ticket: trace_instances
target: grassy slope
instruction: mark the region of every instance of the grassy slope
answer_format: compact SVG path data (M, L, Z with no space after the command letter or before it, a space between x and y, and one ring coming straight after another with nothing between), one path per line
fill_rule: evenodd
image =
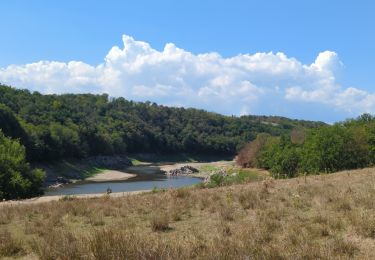
M247 257L258 259L298 259L335 258L346 259L355 258L375 259L375 168L326 175L305 177L287 180L267 180L259 182L208 189L195 188L128 196L123 198L69 199L45 204L4 207L0 209L0 255L47 258L54 259L77 259L81 257L88 259L243 259Z

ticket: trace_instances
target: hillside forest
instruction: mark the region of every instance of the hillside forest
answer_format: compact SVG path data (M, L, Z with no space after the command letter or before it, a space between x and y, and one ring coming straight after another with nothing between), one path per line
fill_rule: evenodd
M238 164L244 167L255 167L268 169L275 178L288 178L303 175L334 172L342 170L362 168L375 165L375 117L369 114L363 114L357 118L348 120L330 125L322 126L313 129L295 128L287 135L283 135L276 137L265 133L259 134L255 139L244 146L240 151L236 159Z

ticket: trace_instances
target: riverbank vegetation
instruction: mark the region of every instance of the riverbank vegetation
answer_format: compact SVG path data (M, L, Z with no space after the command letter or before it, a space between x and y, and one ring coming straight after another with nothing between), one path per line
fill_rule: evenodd
M273 176L277 178L292 177L309 174L328 173L346 169L356 169L371 166L375 164L375 118L367 113L355 119L337 123L331 126L324 126L313 129L309 129L295 128L290 134L279 137L273 137L267 134L259 134L256 139L245 146L239 153L237 157L237 163L242 166L263 168L269 170Z
M267 179L262 181L208 189L204 188L190 188L176 189L115 198L104 195L100 198L90 199L77 199L73 197L49 203L2 206L0 212L0 257L32 259L208 259L245 259L249 257L256 259L375 259L375 226L374 222L375 212L375 171L373 167L361 170L349 171L326 175L310 176L278 180Z
M200 184L204 187L211 188L223 186L227 186L237 184L254 182L266 179L269 175L268 172L260 172L256 170L248 169L241 169L234 167L219 167L219 169L212 170L209 176L209 180L205 183ZM211 170L212 168L216 168L218 167L205 167Z

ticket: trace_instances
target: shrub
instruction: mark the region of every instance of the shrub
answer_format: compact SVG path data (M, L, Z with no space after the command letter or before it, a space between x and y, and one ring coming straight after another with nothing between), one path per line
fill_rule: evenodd
M222 185L224 181L224 177L223 174L218 173L216 174L211 175L210 180L207 184L207 187L211 188L218 187Z

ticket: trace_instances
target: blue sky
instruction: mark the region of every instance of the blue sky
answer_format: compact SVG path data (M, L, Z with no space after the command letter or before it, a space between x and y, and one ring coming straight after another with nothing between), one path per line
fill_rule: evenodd
M278 114L291 117L320 120L331 122L358 115L363 112L375 112L374 78L375 42L375 1L369 1L224 1L37 1L4 0L0 2L0 9L2 16L0 50L0 81L14 86L48 93L81 92L106 93L137 100L149 100L169 105L192 106L226 114ZM152 63L143 64L137 77L121 70L131 69L140 62L133 59L131 68L129 61L131 55L118 52L115 59L118 64L108 70L117 72L110 75L102 69L110 63L104 60L114 45L124 52L123 34L128 36L128 46L138 46L142 42L149 45L149 49L130 48L135 54L152 61L151 53L159 53L160 57ZM164 51L166 43L171 43L185 54L171 61L171 56ZM40 70L43 77L50 70L57 70L45 80L24 78ZM194 66L201 67L222 66L214 72L204 69L204 73L185 69ZM221 56L202 61L197 55L213 52ZM49 63L30 69L26 64L34 64L41 61L59 62L58 66ZM78 82L76 88L71 77L79 74L79 79L85 78L86 83ZM80 61L78 65L68 67L70 61ZM185 100L186 95L198 97ZM230 60L237 56L236 65ZM108 85L104 87L103 79L108 80ZM177 74L176 78L172 80L170 74ZM250 60L242 55L253 55ZM90 81L89 77L96 77L95 82ZM275 55L279 52L287 58ZM258 57L257 53L269 54ZM324 54L316 63L320 53ZM161 71L163 66L170 70ZM295 60L299 67L295 69ZM275 67L280 68L272 72Z

